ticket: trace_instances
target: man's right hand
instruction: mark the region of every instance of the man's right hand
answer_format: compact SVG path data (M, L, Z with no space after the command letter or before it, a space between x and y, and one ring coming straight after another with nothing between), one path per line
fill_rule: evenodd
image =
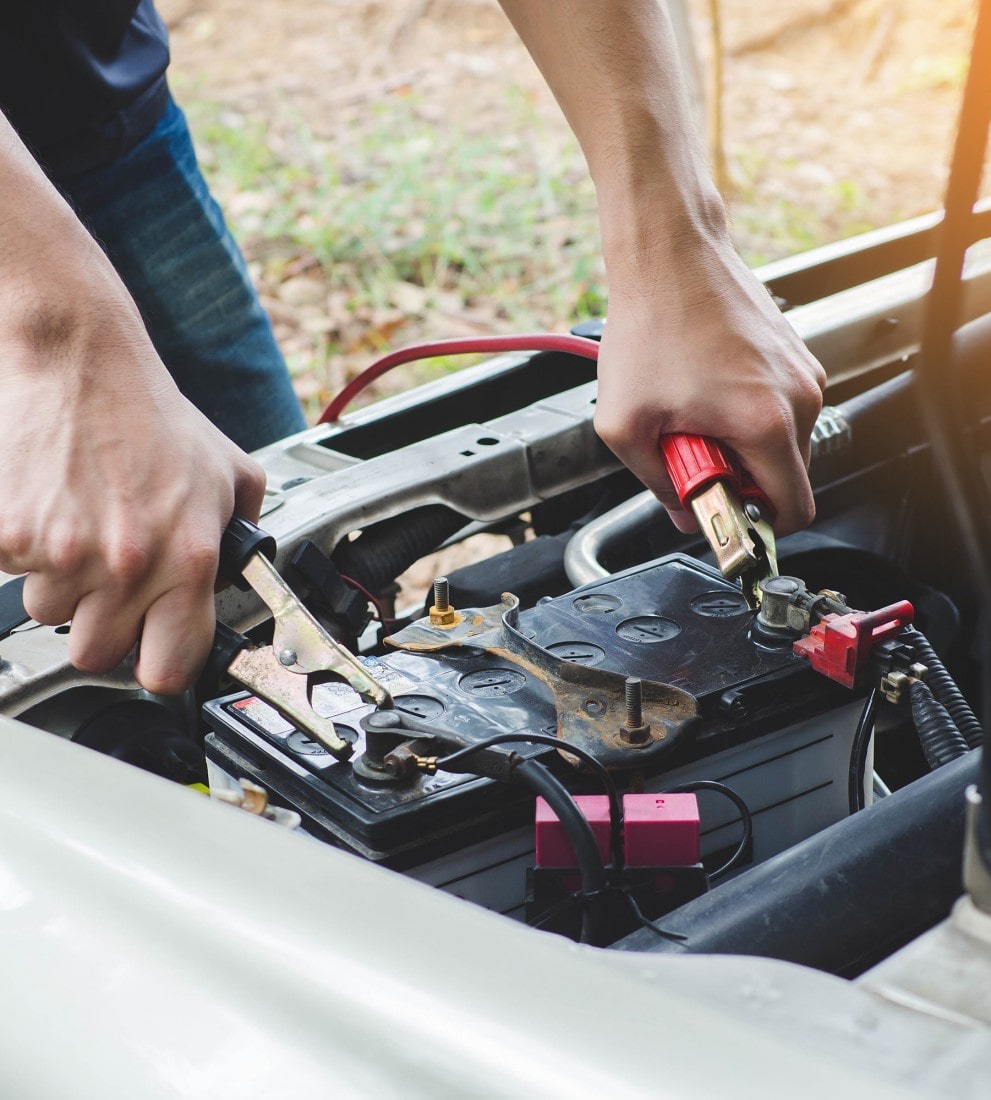
M181 396L153 348L134 304L104 255L46 180L8 126L0 119L0 413L0 570L28 574L23 593L26 611L39 622L56 625L70 620L69 657L80 670L98 673L112 669L141 641L135 675L146 689L165 693L181 691L194 681L209 653L214 631L214 595L221 533L234 512L256 520L264 492L264 472Z

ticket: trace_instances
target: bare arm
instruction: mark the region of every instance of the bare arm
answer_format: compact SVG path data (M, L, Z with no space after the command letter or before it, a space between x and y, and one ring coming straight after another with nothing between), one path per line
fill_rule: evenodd
M681 80L674 37L666 12L658 0L552 0L500 0L546 78L580 142L596 186L609 288L609 319L601 351L596 426L601 437L668 508L679 527L690 530L693 520L680 509L659 455L658 436L673 431L709 435L731 445L777 506L779 535L807 525L815 511L806 471L811 431L821 404L825 375L732 247L724 209L693 127Z
M214 630L214 588L221 531L235 510L256 519L264 490L264 473L182 397L153 349L135 306L107 259L47 180L4 119L0 116L0 463L0 570L29 573L23 594L26 610L41 623L58 624L71 619L70 658L81 669L100 673L119 663L140 638L137 678L148 690L179 691L194 680L209 650Z

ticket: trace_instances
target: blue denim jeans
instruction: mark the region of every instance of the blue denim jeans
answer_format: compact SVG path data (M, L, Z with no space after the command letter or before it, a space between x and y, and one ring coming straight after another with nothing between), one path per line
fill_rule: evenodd
M305 422L269 322L252 287L244 261L200 172L183 113L172 100L152 133L112 164L69 177L55 177L55 182L84 223L102 245L139 308L155 347L182 391L211 421L243 448L250 451L306 427Z

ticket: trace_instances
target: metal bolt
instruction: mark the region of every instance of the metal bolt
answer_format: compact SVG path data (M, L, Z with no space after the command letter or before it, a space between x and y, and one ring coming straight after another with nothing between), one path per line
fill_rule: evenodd
M744 507L745 512L748 518L753 522L760 522L763 518L761 510L758 504L753 501L748 501Z
M433 602L435 609L439 612L444 612L448 610L450 606L449 597L449 584L447 576L439 576L434 580L433 587Z
M635 677L628 677L625 681L625 697L627 725L630 729L643 726L642 705L642 683L640 679Z
M620 740L631 747L643 747L651 742L650 726L644 724L642 703L643 697L641 679L634 677L625 678L624 692L626 711L626 722L619 730Z
M433 626L449 627L455 625L459 620L456 612L450 603L448 577L440 576L435 579L433 586L433 604L429 609L429 620Z
M278 657L280 664L287 667L296 663L298 658L296 651L290 648L286 648L279 652Z

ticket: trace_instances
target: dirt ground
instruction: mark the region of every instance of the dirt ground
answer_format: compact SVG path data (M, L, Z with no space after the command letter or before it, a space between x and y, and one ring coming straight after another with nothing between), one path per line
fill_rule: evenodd
M972 4L963 0L792 0L786 5L769 5L758 0L720 0L724 99L722 144L729 170L724 189L739 246L752 264L938 207L967 58ZM519 130L521 96L541 120L541 143L567 142L567 129L552 98L494 0L268 0L159 0L172 34L173 84L180 101L219 104L234 125L261 122L275 139L290 119L320 142L354 143L364 119L375 127L378 108L415 89L417 116L465 137ZM313 284L328 273L307 271L302 279L253 268L310 412L348 375L367 363L372 343L358 335L336 341L316 378L307 363L318 358L326 327L318 314L334 309L336 299ZM708 0L687 0L701 87L712 86L713 34ZM421 314L400 340L464 334L451 317L464 312L413 299L407 311ZM503 309L483 313L477 304L467 327L498 330ZM376 324L386 335L401 327L394 317ZM543 322L564 329L568 317L549 317ZM390 303L395 314L408 305L404 297Z
M769 5L759 0L721 0L725 95L725 144L737 189L730 203L766 205L783 195L795 206L834 206L836 222L899 217L933 208L939 201L945 161L966 62L972 3L960 0L790 0L789 5ZM557 108L494 0L393 0L379 3L354 0L162 0L160 6L172 30L173 70L191 93L225 102L247 115L271 116L288 101L315 133L332 137L354 116L409 85L415 85L425 113L450 119L451 125L480 129L504 125L509 94L522 88L557 123ZM712 54L707 2L689 3L701 64L707 69Z

